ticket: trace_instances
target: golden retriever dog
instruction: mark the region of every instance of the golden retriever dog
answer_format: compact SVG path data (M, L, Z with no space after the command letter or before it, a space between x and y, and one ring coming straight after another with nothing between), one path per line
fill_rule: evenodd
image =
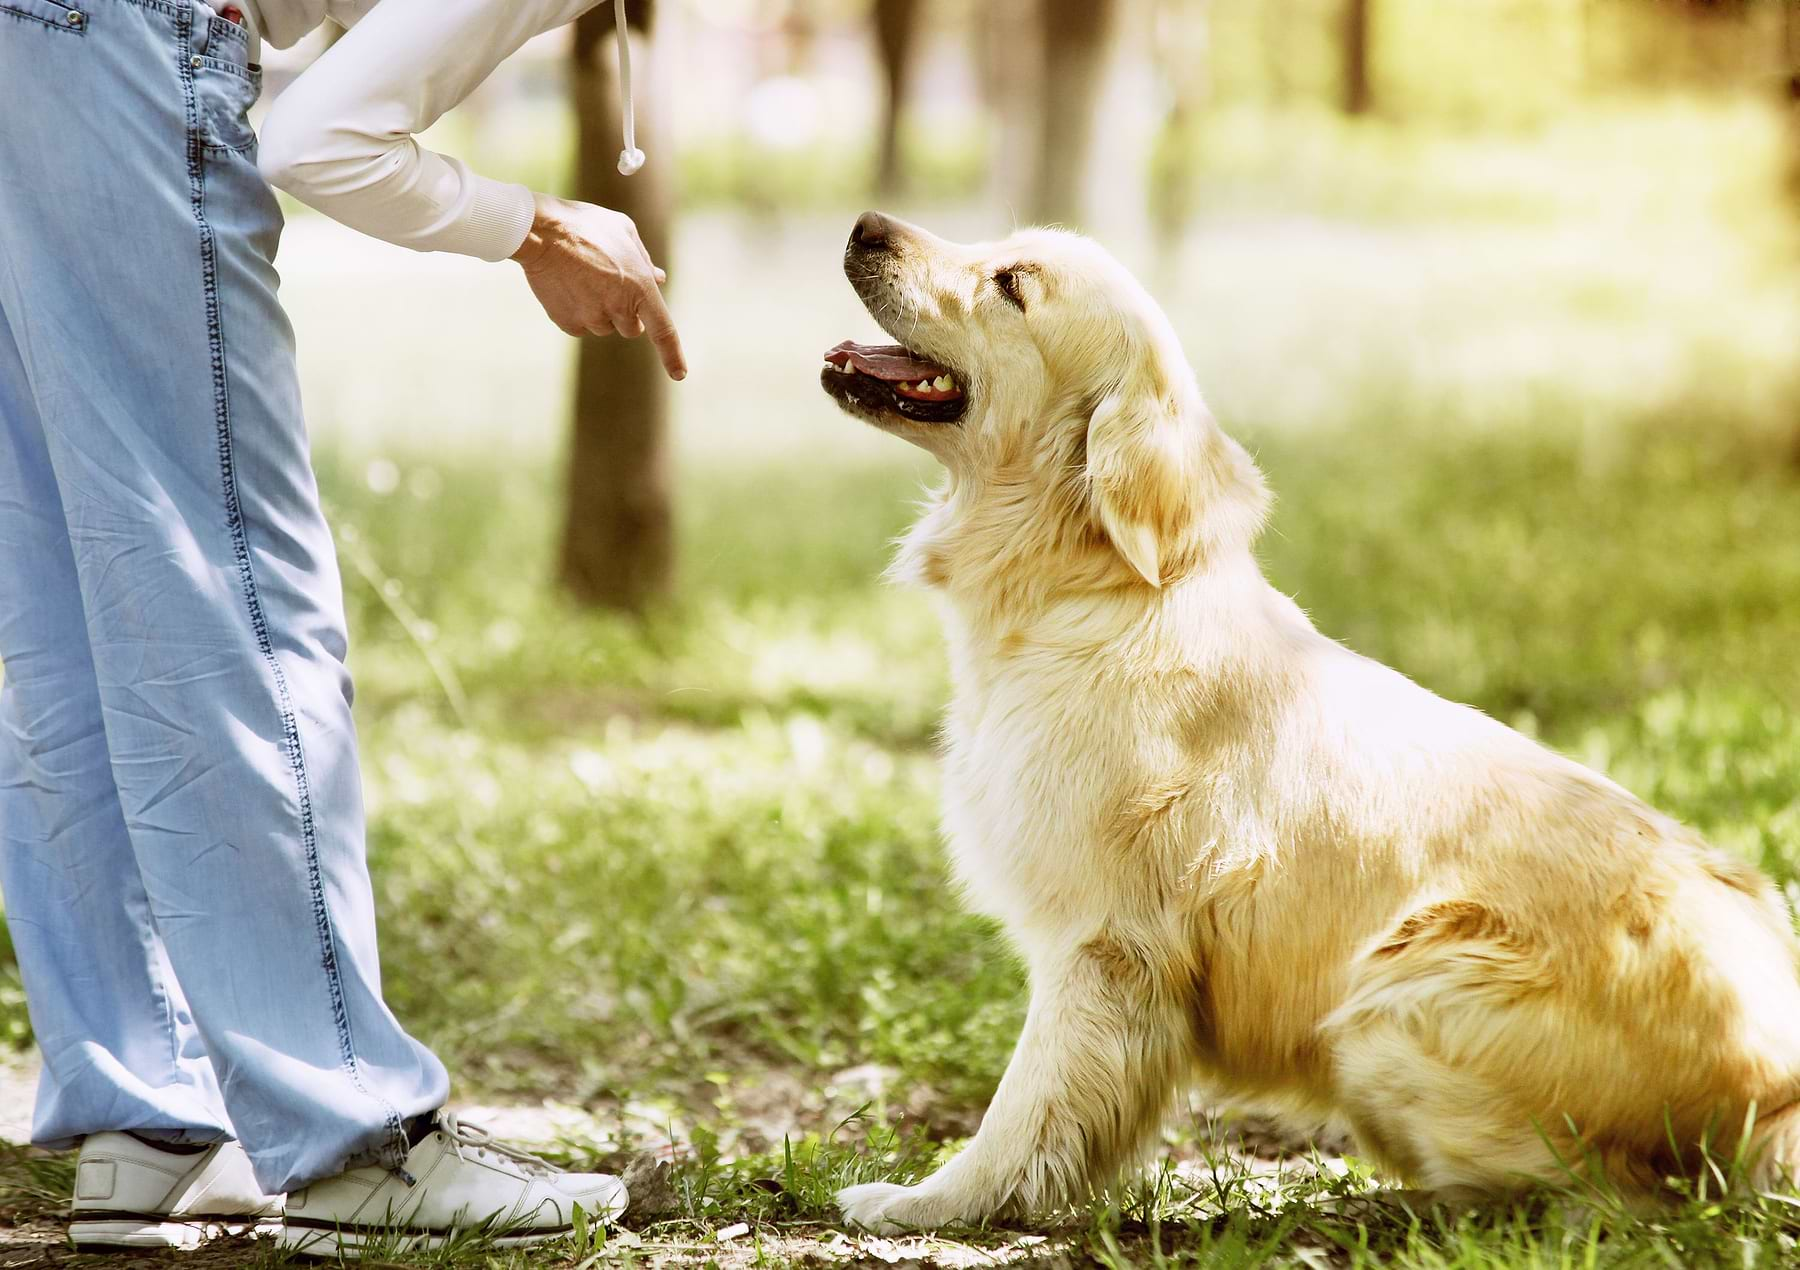
M1049 1208L1090 1195L1151 1144L1178 1094L1192 1082L1350 1128L1365 1155L1408 1184L1465 1198L1581 1175L1645 1196L1670 1172L1743 1151L1758 1185L1789 1181L1800 1162L1800 955L1790 917L1770 881L1598 774L1331 641L1263 577L1252 551L1270 501L1256 465L1210 416L1170 325L1141 285L1090 240L1044 229L970 247L873 212L857 221L844 266L858 297L899 346L840 345L827 354L821 385L847 411L936 455L948 476L902 544L895 571L935 594L947 632L955 696L945 722L944 824L957 875L973 905L1000 920L1029 970L1030 1002L1021 1038L974 1139L919 1185L854 1185L839 1196L847 1220L877 1230L926 1227Z

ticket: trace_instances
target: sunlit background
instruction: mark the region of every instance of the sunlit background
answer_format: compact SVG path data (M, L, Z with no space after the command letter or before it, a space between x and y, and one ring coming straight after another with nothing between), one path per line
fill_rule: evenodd
M933 726L948 689L929 603L878 578L932 471L929 460L839 414L816 386L821 352L844 338L876 338L839 271L853 216L873 205L963 239L1050 219L1093 233L1137 271L1174 320L1216 415L1260 457L1280 499L1263 558L1326 631L1593 764L1773 873L1794 895L1800 832L1800 3L1760 0L659 0L638 49L639 124L650 165L629 183L582 181L576 155L615 156L609 7L580 58L567 31L537 40L425 139L489 174L570 195L625 200L662 258L693 375L668 386L645 349L594 345L584 356L540 314L515 267L392 249L293 206L279 258L322 480L345 559L389 992L399 1012L451 1062L460 1095L517 1117L548 1104L590 1144L675 1140L731 1160L824 1135L851 1109L936 1142L967 1131L1004 1063L1022 1011L1018 974L990 928L960 914L936 845ZM26 1054L30 1035L15 974L0 961L0 1024ZM321 50L318 39L268 59L271 96ZM23 1105L11 1100L0 1136L23 1136ZM589 465L566 476L577 435Z
M1671 0L1116 0L1067 8L1106 11L1081 48L1048 52L1042 4L1027 0L918 0L891 7L911 18L893 169L881 171L886 79L868 3L659 2L638 104L655 172L672 187L671 296L693 352L694 379L670 396L673 440L683 458L843 447L875 459L887 446L842 424L808 390L815 354L844 336L872 334L835 272L851 216L873 204L959 237L991 237L1039 219L1078 225L1136 267L1175 318L1218 414L1239 429L1326 427L1350 421L1377 390L1388 412L1464 425L1499 427L1557 414L1582 430L1704 409L1746 435L1795 432L1800 143L1788 104L1793 5ZM513 269L409 255L297 215L282 249L286 296L299 324L311 417L320 440L376 449L428 422L432 442L554 452L566 432L570 345L544 334ZM493 175L568 193L576 139L567 32L540 38L426 138ZM1366 24L1363 93L1350 101L1347 15L1360 9ZM269 59L271 95L318 50L319 40ZM1045 104L1083 95L1078 126L1045 137ZM610 118L591 122L603 153L618 149ZM406 366L406 410L394 410L394 366Z

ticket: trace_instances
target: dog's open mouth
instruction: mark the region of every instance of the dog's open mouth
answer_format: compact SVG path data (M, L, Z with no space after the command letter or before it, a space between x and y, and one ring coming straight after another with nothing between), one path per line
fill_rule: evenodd
M898 345L869 346L846 340L827 352L821 382L828 392L841 402L873 411L886 411L919 423L954 423L962 417L967 401L955 372Z

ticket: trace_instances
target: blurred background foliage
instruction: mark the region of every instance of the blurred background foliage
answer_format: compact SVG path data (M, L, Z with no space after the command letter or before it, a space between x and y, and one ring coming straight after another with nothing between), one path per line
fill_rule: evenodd
M1800 131L1794 100L1800 14L1791 0L1110 0L1077 15L1057 0L917 0L897 37L894 12L852 0L665 0L635 7L651 68L641 106L651 166L617 197L657 225L694 374L671 388L642 347L572 347L541 318L512 267L410 256L295 209L281 255L321 474L345 564L389 990L399 1013L450 1060L462 1096L558 1096L599 1110L634 1107L755 1147L818 1128L830 1088L876 1089L879 1111L951 1135L968 1125L1004 1063L1020 1016L1019 975L989 927L961 913L937 845L933 727L948 686L926 599L880 584L889 547L933 473L927 460L839 415L814 384L822 350L874 331L838 272L853 215L871 201L955 238L991 237L1045 216L1093 231L1140 273L1174 319L1216 413L1267 467L1280 503L1262 551L1272 576L1332 634L1597 766L1795 886L1800 844ZM612 53L593 23L583 45L561 32L532 45L427 139L494 175L594 195L577 157L617 151L599 108ZM22 994L0 944L0 1036L28 1045ZM322 39L270 61L271 95L319 51Z

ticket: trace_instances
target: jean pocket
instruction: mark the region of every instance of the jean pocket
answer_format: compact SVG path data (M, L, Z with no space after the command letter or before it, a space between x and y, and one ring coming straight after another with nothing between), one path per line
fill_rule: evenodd
M0 17L12 17L74 35L86 35L89 23L89 12L84 3L63 3L50 0L0 0Z
M198 120L204 144L210 147L243 150L253 145L256 139L247 114L260 95L262 76L261 67L205 56L196 56L192 61Z

